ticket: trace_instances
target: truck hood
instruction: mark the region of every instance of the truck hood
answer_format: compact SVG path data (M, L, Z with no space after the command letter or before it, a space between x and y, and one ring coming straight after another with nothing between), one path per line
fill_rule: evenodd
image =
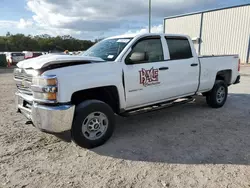
M17 65L20 68L27 68L40 69L45 67L49 65L56 64L61 64L71 62L76 62L78 63L82 61L83 62L90 62L88 61L95 62L103 62L104 60L100 58L96 57L83 56L63 55L48 54L46 55L41 55L41 56L30 59L24 60L19 62Z

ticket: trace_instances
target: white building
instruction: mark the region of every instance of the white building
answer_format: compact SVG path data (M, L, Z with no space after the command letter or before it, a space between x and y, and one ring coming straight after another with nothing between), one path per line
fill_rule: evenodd
M246 4L244 5L224 8L206 11L191 13L187 14L168 17L164 18L164 33L170 33L187 34L197 42L195 45L198 53L201 55L210 55L239 54L240 56L241 62L246 63L244 62L250 63L250 4ZM200 43L196 41L202 41Z

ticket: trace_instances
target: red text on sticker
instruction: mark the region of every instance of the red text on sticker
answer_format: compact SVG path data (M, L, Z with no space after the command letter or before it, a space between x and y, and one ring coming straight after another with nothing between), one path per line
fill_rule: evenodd
M159 83L158 80L159 82L158 77L158 69L153 69L153 66L151 69L147 70L142 68L142 69L143 70L139 71L140 79L140 84L144 84L142 85L146 86L154 84L158 84Z

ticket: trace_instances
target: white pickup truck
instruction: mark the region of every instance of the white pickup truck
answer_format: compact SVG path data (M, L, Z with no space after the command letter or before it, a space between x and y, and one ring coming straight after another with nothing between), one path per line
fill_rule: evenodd
M17 85L16 100L17 110L26 116L34 126L47 133L61 133L70 131L72 140L81 147L92 148L104 144L112 135L115 124L115 115L127 116L159 109L192 100L194 95L202 93L206 98L207 104L214 108L222 107L227 99L228 86L241 82L239 72L240 67L238 55L212 56L198 57L190 37L183 35L153 34L147 34L118 36L105 39L94 45L82 54L76 56L66 55L45 55L35 58L22 61L17 64L18 68L14 70L14 79Z

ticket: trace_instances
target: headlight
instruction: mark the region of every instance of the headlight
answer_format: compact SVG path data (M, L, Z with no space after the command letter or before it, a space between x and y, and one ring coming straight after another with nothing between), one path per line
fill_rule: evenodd
M42 77L38 76L40 77L33 77L32 81L32 85L43 86L55 86L57 85L57 81L56 76L40 76Z
M50 75L52 76L43 76L33 77L32 82L31 88L33 92L34 100L35 102L52 103L56 103L57 97L57 79L55 75Z

